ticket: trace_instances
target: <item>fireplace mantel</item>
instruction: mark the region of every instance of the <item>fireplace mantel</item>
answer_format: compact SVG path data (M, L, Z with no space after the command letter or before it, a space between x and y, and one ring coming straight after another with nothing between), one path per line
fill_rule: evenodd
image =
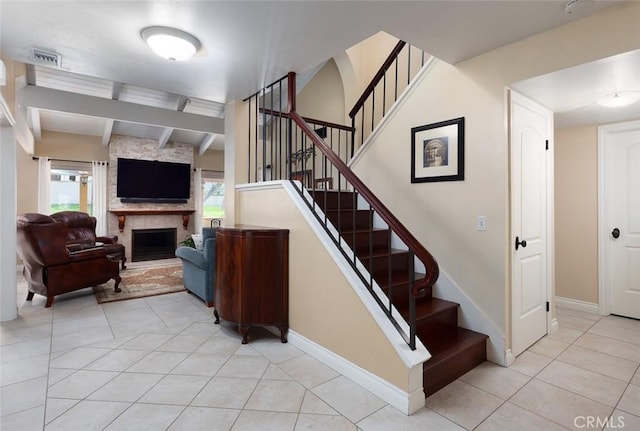
M124 231L125 224L127 216L162 215L182 215L183 226L184 230L187 230L190 214L194 214L195 210L168 210L162 209L152 210L122 209L120 210L110 210L108 211L118 217L118 227L120 232Z

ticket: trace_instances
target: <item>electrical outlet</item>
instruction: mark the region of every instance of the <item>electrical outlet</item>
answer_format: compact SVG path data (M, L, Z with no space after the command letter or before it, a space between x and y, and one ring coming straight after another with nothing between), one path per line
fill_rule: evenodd
M476 222L476 230L479 231L486 231L487 227L487 220L486 216L478 216Z

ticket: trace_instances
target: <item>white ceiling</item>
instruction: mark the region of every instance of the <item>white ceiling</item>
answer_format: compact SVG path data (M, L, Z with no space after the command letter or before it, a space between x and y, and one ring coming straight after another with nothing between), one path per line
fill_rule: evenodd
M565 13L565 0L461 1L189 1L158 0L152 1L47 1L1 0L0 5L0 49L3 56L27 63L33 63L32 48L56 52L61 55L61 67L50 81L60 81L60 72L81 75L68 90L92 96L183 112L174 115L176 123L189 114L193 120L222 116L220 108L226 101L242 99L290 71L307 71L381 30L407 41L451 64L588 15L618 2L581 0L572 14ZM122 133L166 138L210 148L220 148L224 138L213 129L200 130L196 127L179 127L118 119L105 116L102 121L58 112L63 108L50 105L31 110L31 126L45 130L81 128L76 132L101 136L107 133ZM140 37L140 31L150 25L167 25L190 32L200 40L203 47L193 59L185 62L170 62L154 55ZM543 83L520 83L519 91L539 100L534 93L551 85L563 86L561 78ZM34 85L45 86L50 69L36 67ZM50 93L35 94L44 100ZM71 75L61 80L73 80Z
M554 121L557 128L575 127L592 124L603 124L640 118L640 101L626 107L608 108L598 105L597 101L607 95L624 90L640 90L640 49L629 52L516 83L510 86L517 91L534 99L554 112Z

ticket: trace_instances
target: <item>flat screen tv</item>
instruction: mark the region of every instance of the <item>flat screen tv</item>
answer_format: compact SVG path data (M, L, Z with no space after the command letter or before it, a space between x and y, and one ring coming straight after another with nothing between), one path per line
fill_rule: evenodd
M158 203L186 203L190 196L191 164L121 158L117 160L117 196L125 203L153 202Z

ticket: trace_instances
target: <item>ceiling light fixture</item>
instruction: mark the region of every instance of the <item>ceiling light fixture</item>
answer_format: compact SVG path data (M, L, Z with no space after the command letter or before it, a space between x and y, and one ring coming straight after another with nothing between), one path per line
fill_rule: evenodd
M603 97L597 103L602 106L607 107L621 107L629 105L634 103L640 100L640 91L631 90L622 91L613 93Z
M201 47L199 40L190 34L174 28L158 26L144 28L141 32L141 36L156 54L172 61L182 61L191 58Z

